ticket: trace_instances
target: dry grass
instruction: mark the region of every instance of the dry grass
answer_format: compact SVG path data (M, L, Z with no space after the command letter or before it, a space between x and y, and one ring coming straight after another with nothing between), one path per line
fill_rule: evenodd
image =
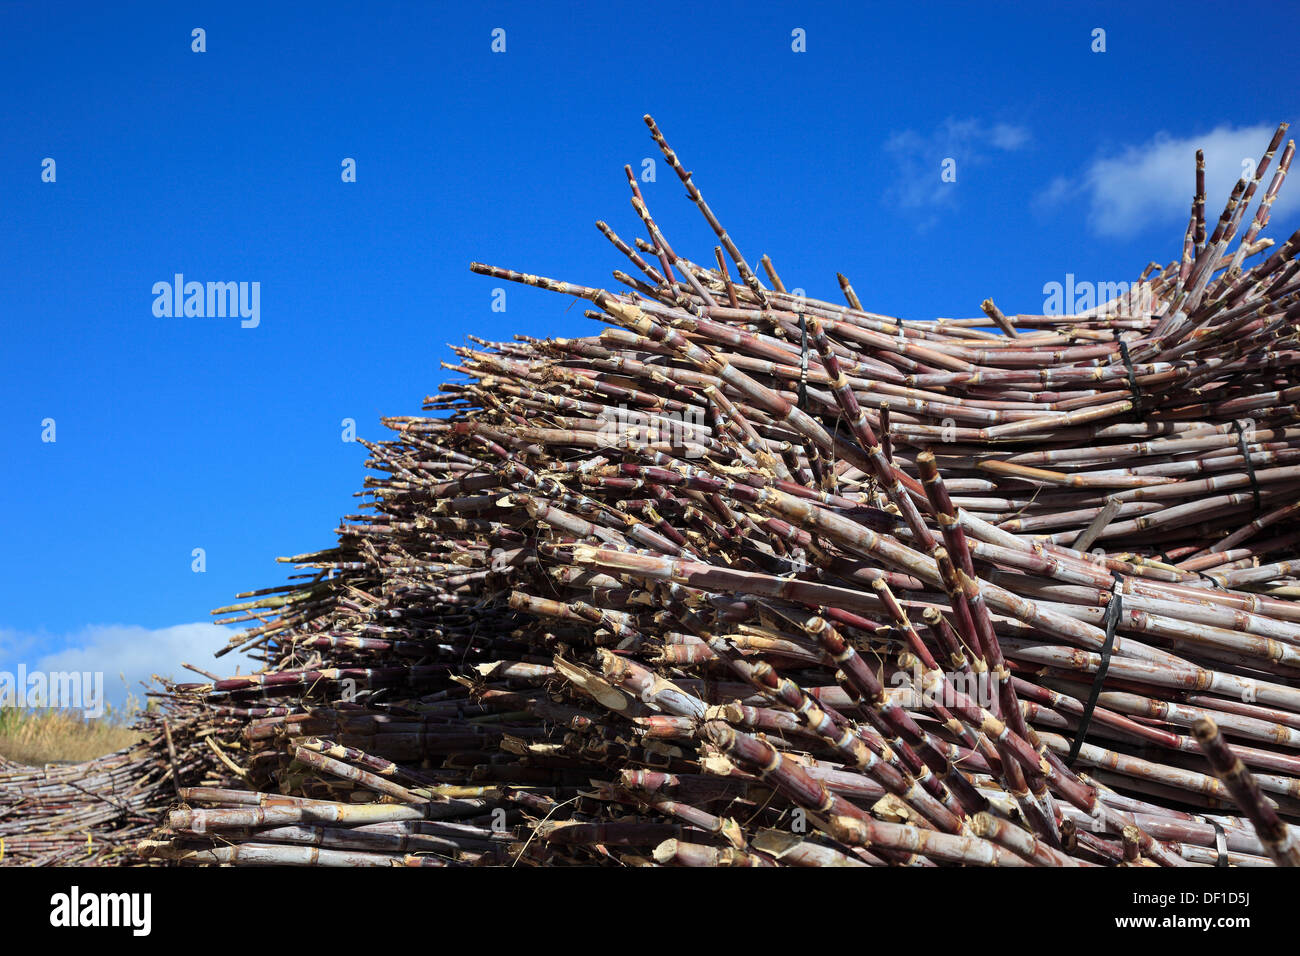
M0 708L0 754L11 761L38 766L48 762L81 762L115 751L138 741L142 735L128 727L135 714L134 708L116 711L109 708L102 718L86 719L78 711Z

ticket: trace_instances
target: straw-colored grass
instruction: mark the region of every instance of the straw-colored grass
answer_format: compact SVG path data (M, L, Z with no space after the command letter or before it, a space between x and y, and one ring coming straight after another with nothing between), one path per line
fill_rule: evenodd
M78 711L0 708L0 756L19 763L37 766L50 762L81 762L110 753L137 742L142 735L128 726L135 715L135 707L117 711L108 706L103 717L88 720Z

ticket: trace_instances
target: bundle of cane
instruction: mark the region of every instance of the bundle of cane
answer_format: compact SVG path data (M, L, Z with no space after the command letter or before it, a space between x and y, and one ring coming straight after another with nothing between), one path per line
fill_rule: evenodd
M79 764L52 764L35 768L0 759L0 866L81 865L109 865L138 863L132 852L139 840L148 835L174 796L157 785L163 770L146 747L135 747Z
M423 416L384 419L396 437L371 444L363 507L343 520L336 547L288 558L298 577L216 612L253 625L230 643L263 656L261 674L166 688L163 711L188 715L186 754L206 762L142 855L187 863L358 865L1265 865L1282 860L1203 755L1192 727L1212 719L1281 828L1300 813L1300 592L1293 560L1300 467L1296 383L1300 232L1275 249L1259 235L1295 151L1288 142L1248 228L1239 228L1286 132L1282 126L1249 180L1238 183L1212 232L1196 200L1179 262L1149 269L1122 297L1073 315L1006 315L986 300L984 318L909 322L866 311L843 276L844 307L791 294L765 257L766 284L752 271L651 119L650 131L718 239L712 267L685 260L666 241L628 169L633 207L649 238L631 243L597 225L641 275L616 272L623 294L475 263L474 271L588 300L607 329L594 337L473 344L455 349L461 382L443 385Z

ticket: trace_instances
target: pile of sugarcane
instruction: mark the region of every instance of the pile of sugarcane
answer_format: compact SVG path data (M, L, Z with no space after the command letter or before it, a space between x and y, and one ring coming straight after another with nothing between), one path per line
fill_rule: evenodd
M1266 865L1300 860L1290 820L1300 817L1300 566L1292 558L1300 528L1298 232L1279 247L1259 236L1295 151L1281 129L1210 229L1201 160L1180 261L1148 268L1126 293L1083 314L1007 315L987 300L980 318L910 322L866 311L843 276L844 306L790 293L765 256L766 283L750 268L649 116L656 142L718 239L710 265L681 258L660 231L629 168L633 207L647 237L630 242L596 224L636 272L615 271L620 293L474 263L474 272L586 299L606 329L593 337L490 343L471 337L424 417L386 418L392 440L366 444L373 475L331 549L284 559L298 574L215 614L251 625L230 644L262 656L263 672L159 691L171 726L180 802L139 850L144 859L190 863L357 865ZM1247 226L1246 215L1269 168L1273 174Z
M175 799L174 788L164 785L171 777L149 746L136 746L79 764L49 764L42 767L26 766L0 757L0 866L81 865L108 865L136 862L132 850L146 836Z

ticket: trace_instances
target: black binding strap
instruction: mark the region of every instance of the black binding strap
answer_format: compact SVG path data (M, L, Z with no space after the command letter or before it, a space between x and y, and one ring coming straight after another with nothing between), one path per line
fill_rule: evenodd
M1217 819L1209 818L1208 822L1213 826L1215 831L1216 867L1229 867L1228 851L1225 831Z
M1142 404L1142 399L1135 372L1128 348L1127 343L1120 338L1118 329L1113 329L1112 334L1119 347L1120 354L1127 373L1128 383L1133 399L1132 417L1136 421L1141 421L1143 417Z
M1216 587L1223 590L1228 590L1228 588L1221 582L1204 571L1198 570L1195 573L1205 580L1209 582Z
M807 379L809 358L808 345L808 335L805 316L801 311L798 315L801 339L800 377L798 387L798 405L801 411L807 411Z
M1251 485L1256 511L1261 511L1261 496L1259 483L1247 447L1244 431L1239 420L1233 420L1232 427L1237 434L1238 447L1243 459Z
M1117 627L1122 613L1122 597L1119 589L1122 585L1122 579L1117 572L1111 572L1114 579L1102 624L1105 630L1105 639L1101 650L1100 661L1089 696L1080 719L1071 748L1065 762L1068 767L1073 765L1083 744L1108 670Z

